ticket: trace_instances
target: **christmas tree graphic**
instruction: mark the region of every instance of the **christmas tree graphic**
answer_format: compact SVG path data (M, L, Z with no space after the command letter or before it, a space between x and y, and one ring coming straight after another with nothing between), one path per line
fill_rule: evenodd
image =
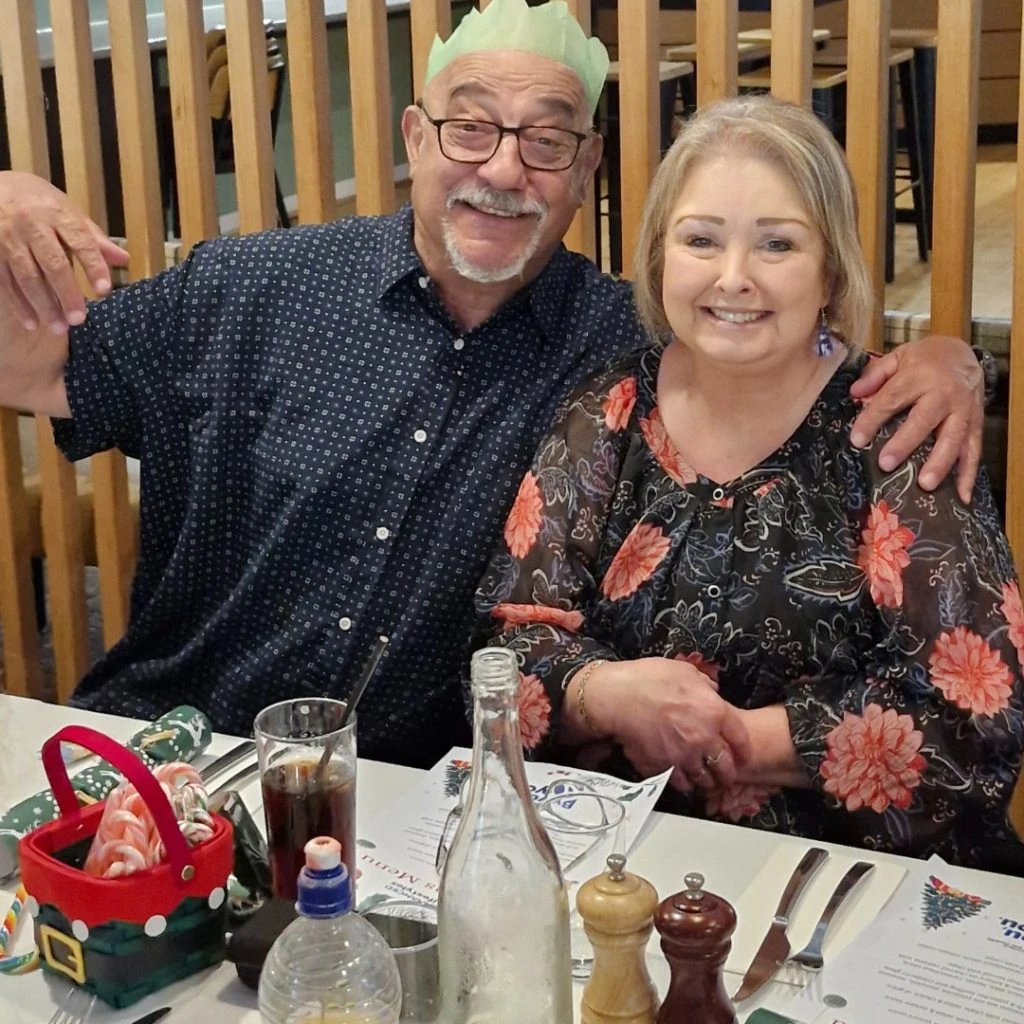
M444 783L444 793L446 797L460 797L462 785L471 773L471 765L468 761L457 759L452 759L445 768Z
M937 929L945 925L965 920L978 914L981 910L990 905L991 901L964 892L948 885L935 876L930 876L924 887L923 922L925 928L931 930Z

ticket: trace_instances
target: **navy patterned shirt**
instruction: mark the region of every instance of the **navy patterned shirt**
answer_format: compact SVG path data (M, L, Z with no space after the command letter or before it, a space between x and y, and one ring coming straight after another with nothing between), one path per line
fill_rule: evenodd
M128 633L83 679L72 702L78 706L149 718L185 701L205 709L219 730L249 734L256 711L273 701L303 695L345 696L380 633L392 641L360 709L359 746L361 755L425 767L468 735L459 685L473 624L473 595L523 474L560 401L573 386L640 338L629 287L602 276L587 259L560 248L540 276L478 328L461 332L442 304L413 247L411 209L396 214L207 242L176 268L92 304L86 323L72 330L65 379L73 419L56 424L57 441L71 460L113 447L141 460L141 550Z

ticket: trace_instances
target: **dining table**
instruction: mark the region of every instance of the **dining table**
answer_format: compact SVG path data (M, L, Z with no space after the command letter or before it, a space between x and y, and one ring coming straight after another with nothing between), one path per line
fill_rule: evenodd
M648 878L662 898L685 888L684 876L697 871L705 877L705 889L731 902L741 923L749 913L763 915L763 900L753 900L751 885L784 844L806 849L809 841L745 827L654 811L628 855L628 869ZM0 694L0 808L6 808L47 787L40 752L45 741L68 723L90 726L121 742L127 739L144 723L129 718L105 715L27 698ZM130 1024L151 1010L165 1006L172 1007L162 1024L260 1024L255 992L241 984L231 963L225 963L154 993L127 1009L115 1010L97 1002L88 1024ZM40 970L21 975L0 976L0 1023L5 1024L46 1024L67 995L69 983L63 978ZM358 763L357 804L357 834L364 834L374 821L422 778L420 770L361 758ZM744 1021L755 1008L793 988L792 981L775 980L738 1007L739 1021ZM655 931L647 951L648 968L655 985L664 996L669 978L667 965L659 950ZM895 855L819 843L836 854L875 862L910 865L915 862ZM263 823L260 783L255 773L239 793L261 828ZM239 738L215 733L208 749L195 763L199 768L236 745ZM12 901L18 880L14 876L0 883L0 920ZM12 953L31 948L32 934L26 922L20 930ZM726 987L732 993L740 986L740 973L726 975ZM575 982L576 1021L584 983ZM763 920L752 922L759 929L771 924L771 910ZM1024 898L1024 879L1001 880L1018 886Z

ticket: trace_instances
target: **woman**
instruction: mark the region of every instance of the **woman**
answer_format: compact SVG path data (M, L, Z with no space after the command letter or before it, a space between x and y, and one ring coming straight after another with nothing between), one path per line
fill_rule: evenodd
M493 632L522 659L523 741L534 757L566 756L564 748L615 750L618 770L646 774L672 767L671 808L795 834L1015 872L1024 871L1024 853L1004 815L1022 754L1024 617L1010 553L984 480L966 507L948 483L930 495L915 480L927 452L888 472L877 464L883 437L865 451L853 448L848 434L857 409L847 390L861 367L874 302L857 236L854 190L840 150L816 117L800 108L759 96L726 101L703 110L683 129L655 177L638 243L636 294L640 313L656 342L588 381L567 401L524 480L477 601Z

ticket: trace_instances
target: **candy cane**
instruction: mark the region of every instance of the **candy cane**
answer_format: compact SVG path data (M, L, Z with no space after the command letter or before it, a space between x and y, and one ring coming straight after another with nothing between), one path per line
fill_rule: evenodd
M85 872L102 877L120 877L155 865L164 859L165 851L153 818L141 797L131 785L123 784L111 793L84 867ZM208 798L200 776L192 766L178 762L157 767L153 773L171 804L183 835L191 846L195 846L213 836L213 821L207 809Z
M35 969L39 964L38 950L15 956L6 956L6 950L15 933L27 899L25 887L20 885L16 891L13 903L8 911L0 928L0 974L21 974Z

